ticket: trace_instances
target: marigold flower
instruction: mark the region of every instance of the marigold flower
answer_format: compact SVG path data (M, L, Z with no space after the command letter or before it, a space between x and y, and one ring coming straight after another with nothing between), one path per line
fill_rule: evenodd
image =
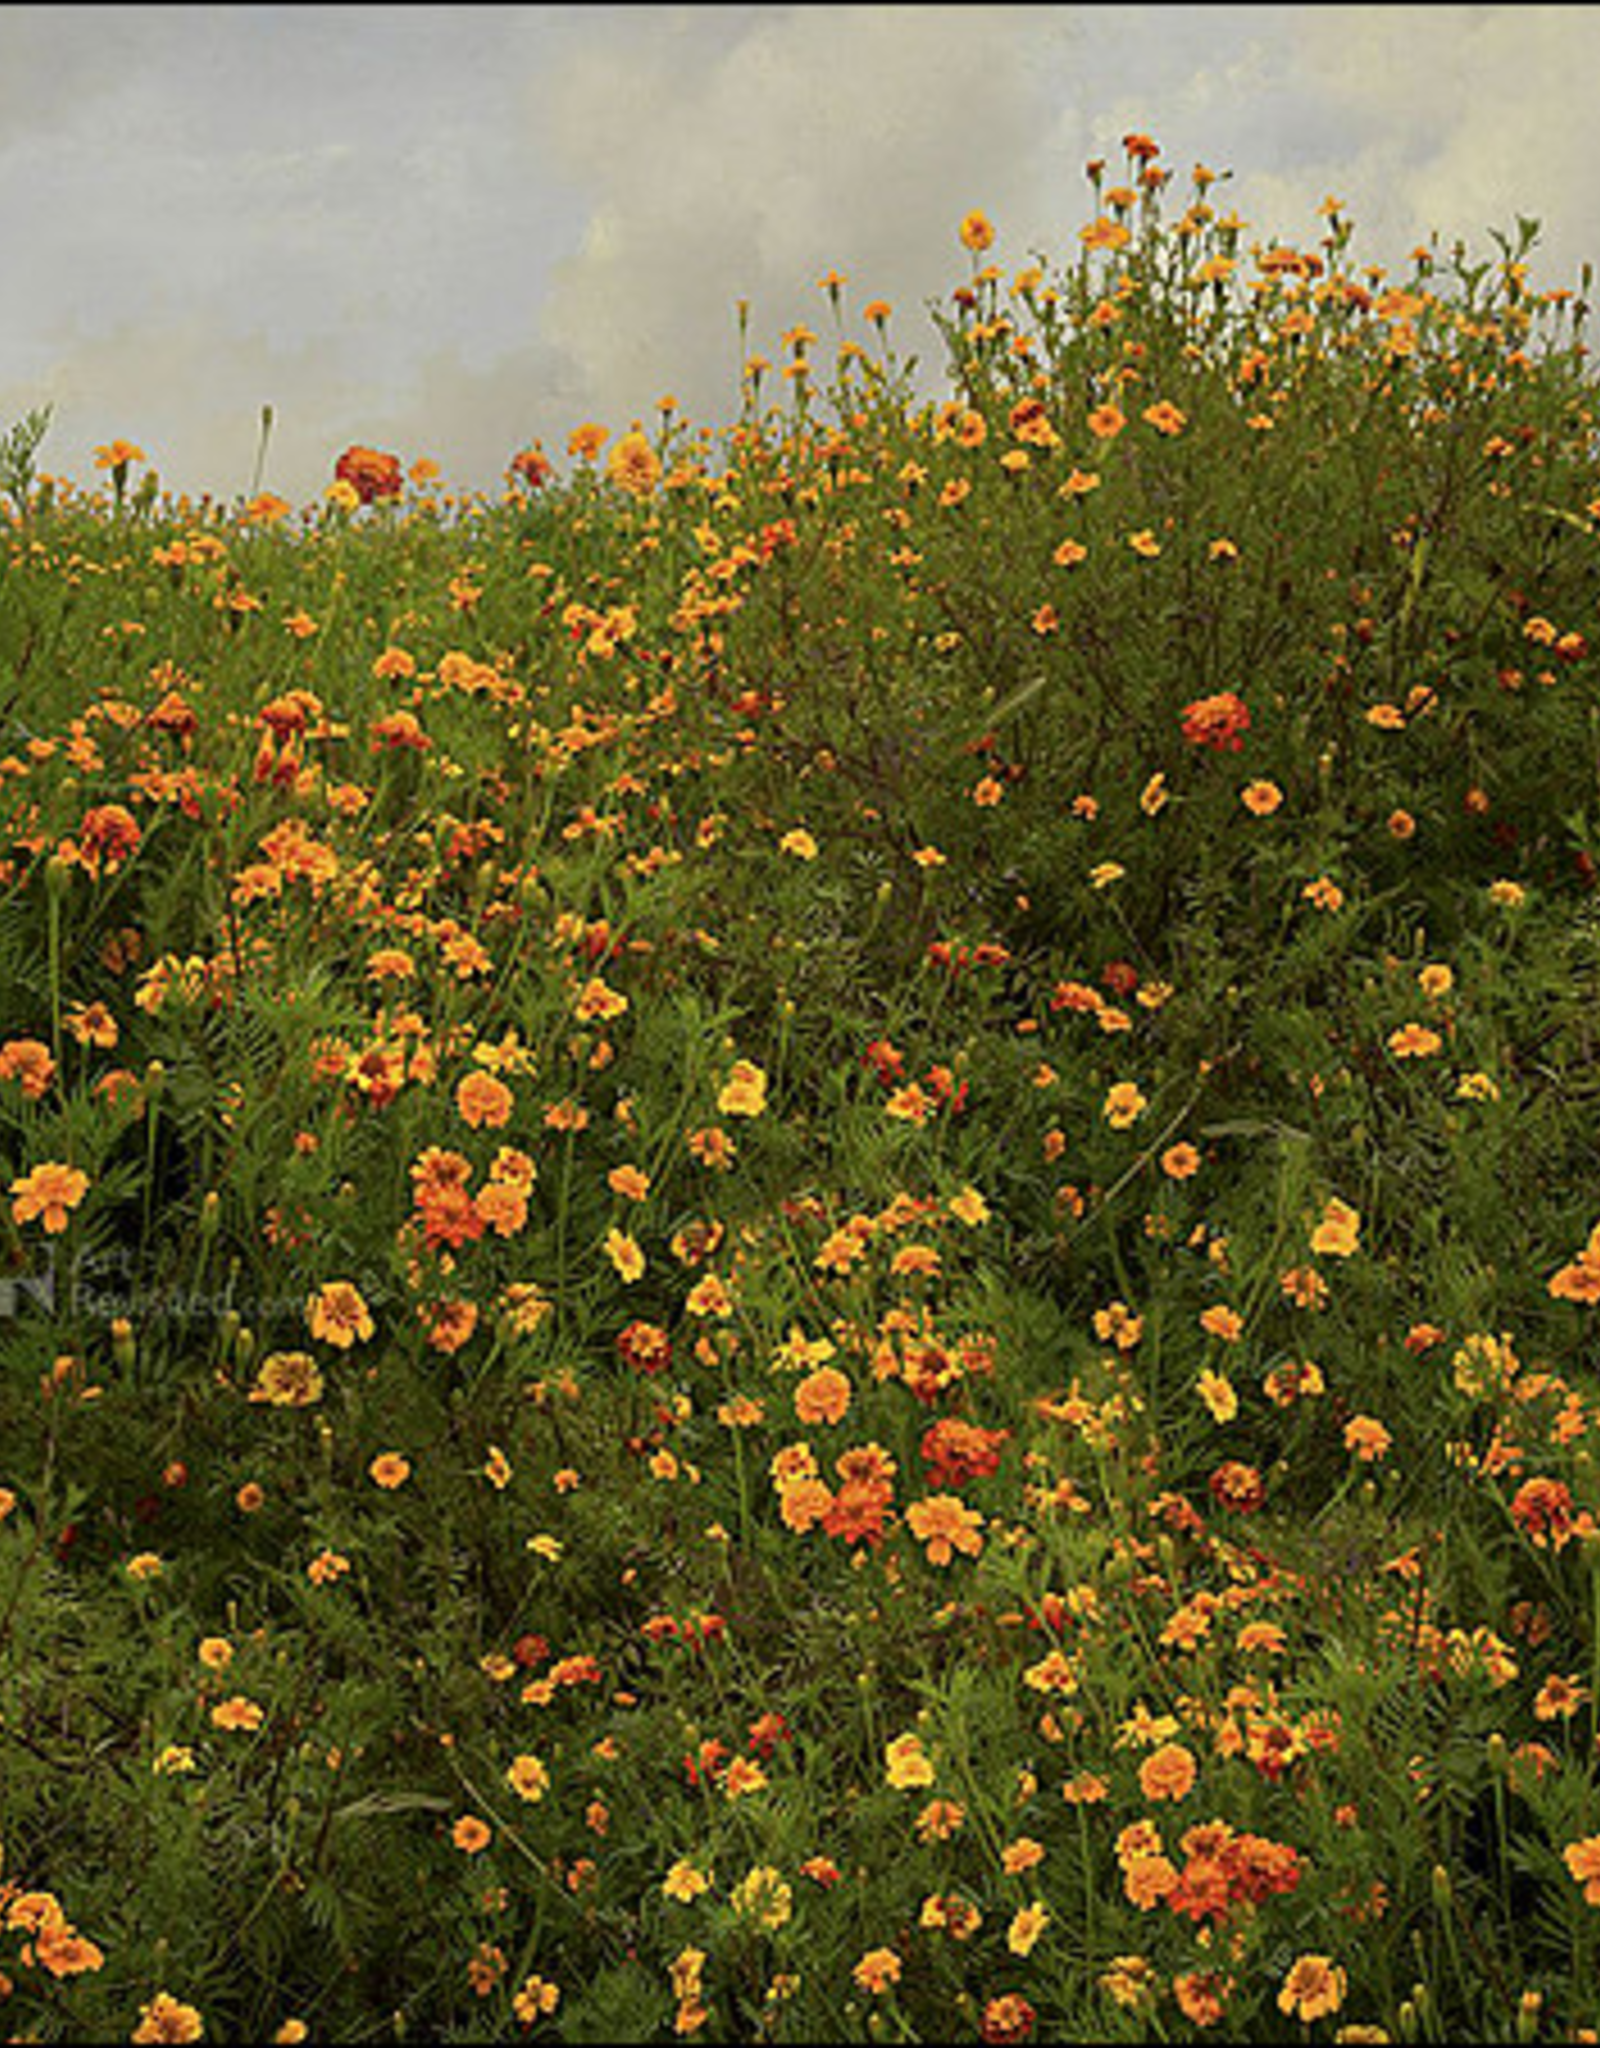
M530 1803L537 1803L549 1789L550 1779L548 1769L536 1755L524 1753L516 1756L505 1772L506 1782L519 1797Z
M1193 746L1218 751L1241 751L1243 743L1242 736L1251 726L1250 712L1241 699L1233 691L1225 691L1191 702L1182 713L1182 733Z
M471 1128L501 1129L508 1123L515 1104L515 1096L509 1087L492 1075L475 1071L463 1077L458 1084L455 1097L457 1111Z
M1358 1212L1335 1196L1327 1203L1321 1219L1310 1235L1310 1249L1314 1255L1346 1257L1357 1251L1361 1219Z
M184 2044L199 2041L204 2035L203 2019L198 2009L174 1998L164 1990L140 2007L140 2019L129 2038L136 2043Z
M850 1405L853 1391L850 1380L845 1374L830 1366L823 1366L808 1374L795 1389L793 1398L796 1415L806 1425L833 1425L842 1420Z
M1600 1834L1570 1844L1562 1851L1563 1858L1574 1881L1583 1886L1585 1902L1593 1906L1600 1906Z
M740 1059L735 1062L727 1080L719 1093L717 1106L720 1114L755 1118L764 1112L766 1105L767 1074L752 1061Z
M1239 1403L1235 1388L1227 1377L1207 1369L1198 1376L1196 1387L1201 1399L1216 1423L1224 1425L1237 1417Z
M305 1313L312 1336L339 1349L348 1349L358 1342L368 1341L374 1335L375 1325L367 1304L358 1289L348 1281L328 1282L307 1300Z
M56 1074L56 1064L48 1048L40 1041L30 1038L8 1040L0 1049L0 1080L16 1079L20 1082L24 1096L31 1100L40 1100L47 1091Z
M1187 1796L1196 1781L1197 1769L1193 1754L1183 1744L1167 1743L1150 1752L1141 1763L1139 1774L1140 1789L1145 1798L1153 1803L1162 1800L1181 1800Z
M341 454L335 465L335 480L349 486L355 492L358 503L365 506L377 500L399 497L403 487L403 477L400 462L396 456L354 444Z
M55 1162L46 1162L11 1183L13 1219L20 1224L40 1219L47 1234L61 1234L67 1229L71 1211L79 1205L90 1185L89 1176L79 1169Z
M468 1855L476 1855L487 1847L492 1838L492 1829L481 1818L471 1815L464 1815L455 1822L451 1832L451 1838L455 1846Z
M1135 1083L1125 1081L1113 1084L1107 1093L1102 1109L1102 1115L1111 1128L1118 1130L1127 1129L1138 1120L1148 1105L1147 1099Z
M993 245L995 234L993 226L981 211L971 210L962 218L959 232L962 245L973 253L982 253Z
M256 1702L242 1695L235 1695L213 1707L210 1718L215 1726L221 1730L252 1732L259 1728L265 1718L264 1709Z
M730 1892L730 1902L737 1916L753 1920L763 1931L776 1932L792 1918L793 1901L792 1889L783 1879L780 1872L771 1866L755 1866Z
M901 1959L894 1951L884 1948L877 1948L867 1952L852 1968L852 1977L860 1988L872 1995L880 1995L899 1981L902 1973Z
M1023 1957L1031 1953L1052 1918L1042 1901L1036 1899L1016 1912L1010 1924L1007 1935L1007 1946L1012 1954Z
M928 1561L937 1566L947 1565L956 1552L976 1557L983 1548L983 1517L955 1495L946 1493L927 1497L912 1504L906 1511L907 1524L918 1541L923 1543Z
M1307 2024L1338 2011L1344 2000L1347 1980L1345 1971L1325 1955L1302 1955L1292 1966L1276 1999L1280 2011Z
M1364 1462L1376 1462L1386 1455L1392 1444L1392 1434L1382 1423L1374 1418L1362 1415L1351 1418L1344 1427L1344 1446Z
M890 1741L885 1750L888 1784L895 1789L908 1789L932 1785L935 1781L935 1770L923 1747L921 1739L915 1732L908 1732Z
M369 1466L369 1475L375 1484L386 1490L395 1490L404 1485L409 1477L412 1469L409 1460L398 1452L386 1452L374 1457Z
M642 498L651 495L660 479L662 471L660 459L643 433L636 429L621 436L613 445L607 461L607 475L614 484L631 496Z
M631 1235L612 1226L607 1232L603 1248L619 1276L627 1285L639 1279L645 1270L645 1257L637 1242Z

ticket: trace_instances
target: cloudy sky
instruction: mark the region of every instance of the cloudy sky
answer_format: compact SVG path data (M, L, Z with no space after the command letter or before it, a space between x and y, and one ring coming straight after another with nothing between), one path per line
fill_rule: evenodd
M47 402L55 409L42 467L91 482L94 446L121 435L140 444L170 489L231 499L252 484L263 404L275 410L263 484L300 504L318 496L351 441L436 460L455 489L496 489L510 455L537 437L557 456L580 421L623 429L670 392L695 423L718 426L738 410L738 302L749 305L749 346L771 354L797 321L828 331L818 277L844 272L847 332L868 298L889 298L900 349L938 356L925 308L965 274L956 226L975 207L997 223L1000 262L1066 253L1091 210L1082 167L1134 128L1155 136L1182 187L1196 161L1232 174L1222 196L1265 237L1314 241L1319 201L1336 194L1357 221L1357 257L1396 264L1431 234L1493 253L1490 231L1529 215L1543 223L1536 282L1577 285L1580 264L1600 260L1600 128L1593 116L1600 8L1549 6L5 6L0 6L0 426Z

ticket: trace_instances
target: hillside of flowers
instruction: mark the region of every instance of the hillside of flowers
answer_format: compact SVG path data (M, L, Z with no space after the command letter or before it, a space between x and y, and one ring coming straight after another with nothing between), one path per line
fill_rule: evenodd
M1600 1332L1600 430L1579 292L1540 281L1535 227L1372 265L1336 199L1291 242L1229 213L1225 180L1130 134L1054 253L1013 252L981 211L951 224L951 286L931 307L894 308L829 272L808 325L744 345L729 421L577 422L565 447L509 444L503 489L462 495L422 451L334 448L316 500L174 498L137 441L109 443L82 481L50 474L45 412L0 437L0 2028L16 2041L1593 2041L1600 2037Z

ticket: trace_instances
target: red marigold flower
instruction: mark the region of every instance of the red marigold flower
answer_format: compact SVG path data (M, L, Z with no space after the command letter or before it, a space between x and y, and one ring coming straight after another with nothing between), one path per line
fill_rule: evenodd
M1185 739L1195 746L1218 751L1240 752L1243 744L1242 735L1251 725L1250 713L1241 699L1231 690L1190 702L1182 714L1182 729Z
M1255 1467L1230 1459L1217 1467L1209 1479L1209 1489L1220 1505L1239 1513L1254 1513L1264 1504L1265 1488L1260 1474Z
M396 456L353 444L341 454L335 466L335 479L348 483L356 492L363 506L376 500L395 498L400 495L403 485L401 466Z
M663 1372L670 1366L672 1354L671 1342L667 1332L655 1324L640 1319L629 1323L616 1337L616 1348L624 1362L643 1375L652 1376Z
M938 1487L958 1487L968 1480L988 1476L997 1470L1002 1448L1011 1432L989 1430L954 1417L946 1417L928 1426L921 1440L921 1455L928 1469L929 1482Z

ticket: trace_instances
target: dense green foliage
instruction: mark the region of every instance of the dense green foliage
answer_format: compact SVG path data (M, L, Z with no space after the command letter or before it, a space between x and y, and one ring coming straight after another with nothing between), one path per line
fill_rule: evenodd
M1180 211L1151 145L1139 137L1069 257L1004 271L970 215L967 276L933 314L947 385L921 396L889 310L823 280L824 319L749 365L733 425L575 430L567 474L526 450L492 502L356 449L321 504L174 502L127 443L103 451L109 493L38 475L42 414L0 443L11 514L0 572L0 1233L0 2020L18 2038L743 2040L1594 2039L1600 1851L1596 1373L1600 486L1581 304L1533 284L1531 229L1487 261L1422 249L1402 280L1361 265L1337 209L1308 249L1253 243L1199 171Z

